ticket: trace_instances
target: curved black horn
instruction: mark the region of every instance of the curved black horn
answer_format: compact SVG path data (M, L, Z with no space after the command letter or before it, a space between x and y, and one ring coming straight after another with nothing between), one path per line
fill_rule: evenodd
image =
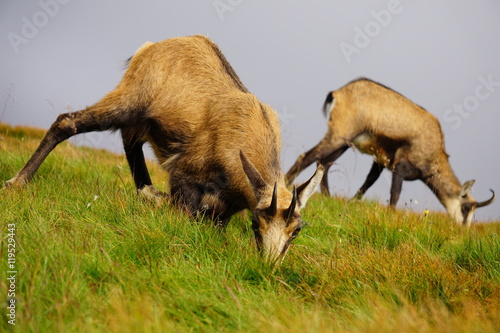
M270 205L266 210L266 214L268 214L270 216L275 216L277 212L277 182L275 182L273 191L272 200Z
M486 206L490 204L494 201L496 196L495 192L491 189L489 190L492 192L492 196L489 200L482 202L478 202L476 205L477 208Z
M287 220L287 223L295 210L297 202L297 190L295 184L292 191L293 195L293 197L291 203L289 207L285 212L285 216Z

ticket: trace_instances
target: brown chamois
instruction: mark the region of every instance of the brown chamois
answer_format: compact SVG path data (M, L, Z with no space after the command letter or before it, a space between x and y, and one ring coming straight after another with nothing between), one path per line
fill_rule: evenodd
M328 119L328 131L322 140L313 148L300 156L286 175L287 184L291 183L301 171L317 160L326 167L321 184L321 193L329 195L327 175L329 167L351 146L355 146L362 153L373 155L374 162L365 182L354 197L359 199L378 178L385 167L392 171L390 206L395 207L400 195L403 180L421 180L433 191L448 213L458 223L469 227L475 209L491 204L495 197L495 192L486 202L476 202L469 192L474 181L469 181L461 185L451 168L444 145L444 139L440 125L436 117L400 94L376 82L363 78L351 82L338 90L328 93L323 106L323 113Z
M287 188L280 167L280 128L277 114L267 105L262 103L246 89L216 44L204 36L191 36L144 44L129 60L128 68L118 86L95 104L83 110L59 115L26 165L5 185L12 186L25 184L30 180L48 154L61 142L76 134L94 131L120 130L126 155L135 184L140 194L153 199L163 196L152 184L146 165L142 147L145 142L150 143L162 167L169 173L170 199L176 205L187 210L192 216L207 216L224 228L233 214L245 209L252 210L252 223L257 247L265 258L272 261L282 258L286 253L291 242L303 227L300 212L321 181L324 169L319 167L311 179L292 191Z

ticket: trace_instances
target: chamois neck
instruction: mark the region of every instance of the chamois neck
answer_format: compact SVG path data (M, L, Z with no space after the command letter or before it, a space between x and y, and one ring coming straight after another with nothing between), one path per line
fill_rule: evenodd
M424 181L435 194L441 203L446 207L446 204L450 198L453 198L458 196L461 190L461 185L459 181L452 170L447 157L440 160L438 160L432 163L430 173L427 177L424 178Z

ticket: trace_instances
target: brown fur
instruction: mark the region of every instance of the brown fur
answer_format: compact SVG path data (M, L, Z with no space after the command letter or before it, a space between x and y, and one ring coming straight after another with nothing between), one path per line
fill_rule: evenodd
M129 66L118 86L98 102L82 111L60 115L51 127L37 150L25 166L7 185L20 185L29 181L45 158L57 144L75 134L93 131L121 130L125 151L137 189L147 197L162 196L152 185L144 160L142 146L146 141L151 144L159 162L169 173L172 200L194 215L202 214L212 218L219 224L225 225L233 214L243 209L251 209L257 217L259 207L269 203L273 184L278 183L278 208L289 207L293 194L285 187L284 178L280 169L280 137L278 117L270 107L262 103L247 90L217 46L204 36L192 36L144 44L129 61ZM295 227L301 223L300 215L293 221L288 221L280 227L282 232L289 233L288 227ZM265 232L268 224L281 225L283 218L272 217L261 229ZM270 257L276 258L276 251L266 254ZM250 177L245 170L256 170ZM255 183L263 185L256 190ZM270 248L274 244L263 244Z
M317 160L329 167L349 146L354 145L363 153L374 155L374 164L366 181L357 193L359 199L379 176L384 166L393 172L390 206L395 206L399 197L403 180L421 179L432 189L440 201L448 208L448 201L461 197L463 187L455 176L448 161L448 156L445 150L442 129L436 117L398 93L382 85L367 79L359 79L348 84L338 90L329 93L325 102L325 111L329 107L328 103L333 102L328 123L329 129L323 139L307 153L301 155L286 175L287 182L291 183L299 173L309 165ZM323 193L329 194L326 171L321 186ZM475 202L468 192L461 200L463 204Z

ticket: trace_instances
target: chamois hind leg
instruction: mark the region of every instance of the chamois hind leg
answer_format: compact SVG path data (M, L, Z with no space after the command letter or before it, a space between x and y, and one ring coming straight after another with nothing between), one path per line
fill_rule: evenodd
M286 174L285 178L287 185L290 185L298 175L301 172L315 161L319 161L323 165L327 165L328 163L332 163L349 147L344 140L339 138L337 139L331 140L329 135L327 134L317 145L305 153L301 154L293 165ZM327 173L326 171L323 177L326 178Z
M384 166L375 162L374 161L365 181L354 197L354 199L361 199L365 193L375 182L378 179L384 168Z
M145 116L143 111L135 111L143 109L129 107L125 101L129 99L124 97L119 90L114 90L94 105L80 111L69 113L65 113L58 116L34 153L23 168L18 172L16 176L6 182L6 186L14 186L23 185L29 182L41 164L52 150L61 142L77 134L95 131L113 130L131 126L136 126Z
M143 149L142 149L145 142L137 136L137 132L136 128L123 128L121 132L125 153L132 175L134 182L139 194L146 198L146 199L154 201L159 205L167 196L167 195L158 190L153 186L147 167L144 156Z

